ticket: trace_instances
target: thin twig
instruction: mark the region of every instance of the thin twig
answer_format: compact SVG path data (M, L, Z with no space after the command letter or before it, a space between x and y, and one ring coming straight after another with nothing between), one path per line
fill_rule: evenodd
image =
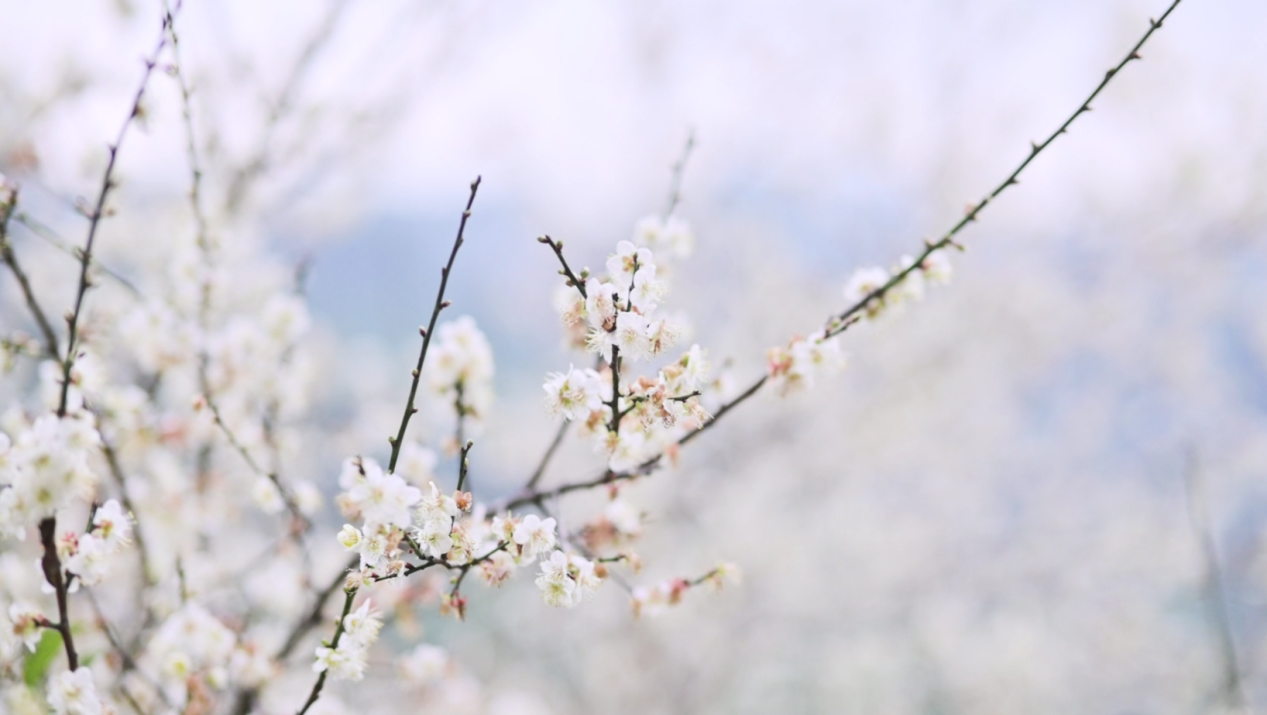
M246 447L240 442L224 420L218 406L204 384L203 400L213 417L214 422L231 446L243 459L251 470L257 475L268 479L278 491L286 507L299 529L292 529L292 533L298 533L307 530L311 523L303 513L294 497L282 484L276 472L264 470L254 458Z
M562 267L558 273L567 279L566 285L575 287L583 299L587 299L587 291L584 282L587 276L585 271L578 277L568 264L563 254L563 241L553 239L547 235L537 238L538 242L548 245L554 252Z
M394 471L410 419L416 411L415 400L430 342L439 316L442 310L450 305L444 299L444 295L454 262L458 251L464 242L464 231L471 214L471 209L482 179L478 177L471 183L469 197L462 215L456 237L447 264L441 271L441 280L432 313L427 328L419 328L423 340L416 366L412 373L412 382L403 416L396 437L389 437L391 452L388 467L389 473Z
M19 212L12 217L16 223L22 226L30 232L58 250L72 257L79 258L79 252L55 231L50 227L24 212ZM92 267L101 274L106 276L117 282L135 297L139 299L144 297L140 290L134 284L121 274L102 263L98 257L92 256Z
M115 187L113 173L122 144L133 121L141 112L141 104L151 75L168 40L168 29L173 21L174 14L180 11L182 3L178 2L174 12L164 12L162 19L162 29L158 43L151 55L144 62L144 70L141 83L134 97L128 116L124 121L113 144L108 146L109 157L94 208L88 215L89 223L88 236L84 247L80 252L80 273L74 307L67 319L68 331L65 358L63 363L61 391L57 413L60 418L66 414L72 372L76 357L79 322L85 296L90 285L89 272L98 227L106 212L106 203L111 190Z
M224 209L226 214L236 214L252 183L269 169L274 132L292 108L295 94L319 55L331 38L342 14L348 4L348 0L335 0L314 34L309 40L293 65L280 91L269 109L258 146L252 158L234 172L227 189Z
M525 491L531 491L535 489L544 475L547 467L549 463L560 446L571 424L571 420L564 420L559 426L551 443L538 464L532 475L525 485Z
M0 258L10 269L18 283L26 303L43 337L45 349L52 359L58 359L60 354L58 340L50 322L35 296L28 277L20 265L8 237L8 225L19 197L15 189L9 202L0 206Z
M345 601L336 628L334 635L328 646L332 649L337 649L340 640L345 630L344 622L349 613L358 589L345 589ZM304 715L318 699L327 679L328 670L323 670L320 674L302 708L298 711L298 715Z
M669 198L663 216L665 220L671 217L681 201L681 185L685 168L695 145L695 137L694 130L690 129L681 155L672 167L672 177Z
M101 443L102 452L106 459L108 469L119 490L121 504L132 516L135 521L133 532L142 573L142 582L148 585L152 585L153 574L148 554L149 553L136 509L128 493L125 476L120 465L117 452L111 443L103 435ZM98 416L99 422L102 417Z
M1019 183L1019 177L1032 161L1061 135L1066 133L1071 124L1084 113L1091 111L1091 103L1120 71L1132 61L1142 60L1139 51L1156 30L1160 29L1165 21L1182 0L1174 0L1158 20L1150 19L1148 29L1121 61L1107 71L1104 76L1091 93L1065 121L1050 135L1040 143L1031 143L1030 151L1017 167L983 199L971 207L964 217L936 242L926 242L924 250L909 266L895 274L884 284L871 291L854 305L827 321L826 332L827 337L837 334L848 327L847 321L853 316L860 313L873 301L882 300L889 291L904 280L911 272L920 268L925 260L934 252L950 246L957 246L954 240L957 234L969 224L974 222L987 205L1009 187Z
M1228 611L1225 582L1213 533L1203 480L1195 452L1190 450L1186 459L1184 475L1188 499L1190 521L1200 549L1204 568L1204 590L1209 605L1214 639L1222 657L1222 668L1224 675L1222 685L1223 694L1230 712L1246 712L1248 703Z

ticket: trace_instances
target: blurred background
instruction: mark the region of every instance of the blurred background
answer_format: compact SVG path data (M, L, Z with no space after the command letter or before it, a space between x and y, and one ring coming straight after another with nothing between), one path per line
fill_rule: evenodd
M700 574L724 558L744 568L744 585L635 621L615 583L580 610L548 609L525 576L501 592L473 591L468 623L420 614L426 639L446 646L501 713L1189 713L1267 707L1267 316L1267 46L1259 41L1267 3L1188 0L1084 116L964 233L954 283L901 312L845 334L851 368L798 397L760 396L685 450L680 466L626 492L648 518L639 583ZM731 360L740 381L761 373L766 349L812 330L844 304L840 288L855 267L892 264L950 226L1067 116L1165 8L1164 0L824 2L497 2L188 0L177 21L216 231L305 266L323 374L317 421L337 422L349 402L386 404L382 419L353 423L333 445L312 445L331 492L342 457L379 448L407 387L409 364L472 177L484 180L450 295L488 334L496 351L498 403L476 450L477 497L498 498L524 481L555 430L540 407L543 375L584 359L565 352L552 302L556 264L536 236L563 238L574 263L598 267L641 216L664 210L674 163L693 132L679 211L697 234L696 255L676 268L668 308L684 310L715 365ZM94 196L106 155L158 32L159 3L137 0L93 3L0 1L0 171L21 182L27 211L78 241L75 197ZM159 74L120 160L119 214L102 228L102 258L155 251L193 230L185 197L189 179L176 83ZM548 479L560 482L590 475L598 462L586 447L568 444ZM395 673L383 665L343 701L390 686ZM597 502L582 497L561 507L578 524ZM14 230L14 242L64 260L32 234ZM4 329L23 324L8 302Z

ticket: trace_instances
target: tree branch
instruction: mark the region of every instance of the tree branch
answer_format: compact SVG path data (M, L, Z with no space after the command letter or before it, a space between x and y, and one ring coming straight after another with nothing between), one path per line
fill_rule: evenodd
M427 327L420 330L423 340L416 366L412 373L412 382L403 416L396 437L389 437L391 452L388 467L388 473L394 471L410 419L417 410L414 406L417 392L428 349L441 311L451 304L443 298L457 253L464 242L464 231L471 214L471 209L482 179L478 177L470 184L470 194L461 218L456 238L446 265L441 271L442 277L431 316Z

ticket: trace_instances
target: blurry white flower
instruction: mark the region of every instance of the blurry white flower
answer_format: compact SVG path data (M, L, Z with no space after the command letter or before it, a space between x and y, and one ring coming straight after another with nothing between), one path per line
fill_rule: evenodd
M73 671L64 671L51 678L48 685L47 698L52 711L58 715L100 715L103 711L102 704L97 695L91 670L85 667L81 667Z
M536 514L529 514L523 518L515 528L513 535L514 543L520 545L524 557L530 560L554 546L556 522L555 518L540 519Z
M601 391L602 387L599 376L595 371L588 369L577 370L574 366L570 366L567 373L554 373L548 376L543 388L546 393L546 407L553 414L561 414L568 420L585 418L591 411L599 409L602 405Z
M421 686L429 685L444 678L450 668L450 659L447 651L443 647L427 644L420 644L410 652L400 657L397 662L400 673L411 684Z

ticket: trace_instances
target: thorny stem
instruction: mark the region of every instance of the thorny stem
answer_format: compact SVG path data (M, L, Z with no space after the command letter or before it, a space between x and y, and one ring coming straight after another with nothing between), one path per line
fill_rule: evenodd
M1143 59L1138 52L1183 0L1173 0L1159 19L1149 19L1149 28L1120 62L1109 70L1091 93L1057 129L1041 143L1033 143L1027 157L992 191L980 202L975 205L937 242L925 242L925 247L916 260L846 310L829 318L824 329L824 338L840 334L858 321L863 310L874 300L882 300L887 293L921 265L933 252L956 244L954 240L958 233L975 220L982 210L1008 187L1018 183L1018 178L1025 168L1059 136L1065 133L1074 120L1082 114L1091 110L1090 104L1108 84L1130 61ZM571 492L589 489L644 475L653 470L663 458L663 452L629 471L615 472L609 469L597 478L566 484L551 490L537 491L532 486L491 511L495 513L529 504L541 505L545 501ZM711 427L725 414L758 392L769 381L767 375L759 378L737 397L719 408L712 418L677 441L676 446L684 445ZM561 250L555 251L562 260Z
M40 306L31 286L28 277L19 264L8 238L8 224L17 203L17 194L15 190L9 203L0 205L0 260L7 264L17 280L25 301L43 337L45 349L51 358L57 359L60 353L57 337L46 315Z
M353 601L359 589L345 589L345 601L336 628L334 635L328 647L332 649L336 649L345 630L344 621L350 612ZM328 674L328 670L321 672L307 700L297 714L304 715L318 699L323 688Z
M567 285L575 287L581 295L583 299L587 299L587 291L583 279L577 277L568 264L563 254L563 242L554 240L550 236L546 235L538 238L538 242L548 245L554 252L562 267L559 273L567 278Z
M407 402L397 434L394 438L389 438L391 445L391 452L387 472L394 472L410 419L416 410L414 404L428 350L440 312L450 304L443 298L456 256L464 241L464 231L471 214L471 209L482 179L478 177L470 184L470 194L461 218L457 234L447 264L441 271L442 277L431 316L427 327L421 330L423 340L416 366L412 373L412 381Z
M113 144L108 146L109 157L94 208L88 215L89 229L84 248L79 253L81 265L77 291L73 309L67 318L68 332L65 357L62 367L62 385L57 413L59 417L65 417L72 373L78 347L77 343L79 323L84 299L91 283L89 273L97 230L106 211L105 207L110 191L114 188L113 173L121 146L133 121L141 112L141 104L151 75L168 40L168 30L182 5L178 2L173 12L164 12L162 19L162 32L153 53L144 61L144 70L141 83L135 95L128 115L123 123Z

